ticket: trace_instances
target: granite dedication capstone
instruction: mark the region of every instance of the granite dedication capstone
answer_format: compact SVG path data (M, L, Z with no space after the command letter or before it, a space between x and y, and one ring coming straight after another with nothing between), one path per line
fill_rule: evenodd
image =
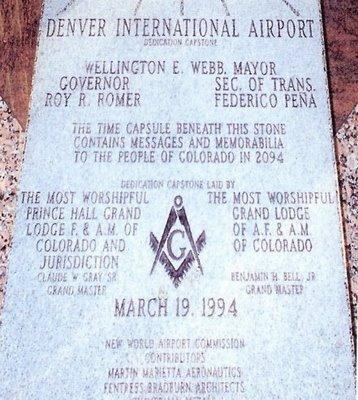
M182 1L146 0L130 1L46 0L41 23L26 148L1 330L0 399L232 400L353 400L354 383L342 237L319 1L244 1L240 0Z

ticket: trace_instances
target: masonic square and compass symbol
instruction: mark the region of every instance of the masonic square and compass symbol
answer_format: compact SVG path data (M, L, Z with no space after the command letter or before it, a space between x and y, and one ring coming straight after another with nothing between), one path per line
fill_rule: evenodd
M174 200L174 204L170 210L162 236L159 241L151 231L150 238L150 246L155 254L155 258L151 270L150 274L152 274L158 262L162 264L165 270L173 282L175 287L179 286L186 274L194 263L203 275L203 269L200 261L199 254L203 249L206 243L206 235L204 230L196 240L194 239L185 209L183 205L183 200L181 196L176 196Z

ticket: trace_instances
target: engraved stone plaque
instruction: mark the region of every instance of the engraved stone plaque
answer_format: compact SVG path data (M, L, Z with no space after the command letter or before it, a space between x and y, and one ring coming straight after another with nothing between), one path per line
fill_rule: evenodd
M234 400L353 400L354 380L343 248L320 8L319 1L243 1L239 0L181 1L143 0L133 1L47 0L43 8L27 140L1 330L0 359L0 399Z

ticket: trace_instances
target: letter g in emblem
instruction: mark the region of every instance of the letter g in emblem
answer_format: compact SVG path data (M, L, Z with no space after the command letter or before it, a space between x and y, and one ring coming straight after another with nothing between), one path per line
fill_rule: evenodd
M178 235L179 234L183 239L185 235L183 231L178 229L174 229L170 234L167 241L167 247L169 255L171 258L178 261L182 259L185 255L186 251L186 247L179 247L180 253L179 255L174 254L172 244L174 236Z
M194 239L186 212L183 204L183 200L182 196L178 195L174 198L174 203L170 210L161 238L159 239L155 236L153 232L150 233L149 244L155 254L155 258L151 269L150 274L153 274L154 269L158 262L162 264L165 270L173 282L175 287L178 287L191 267L195 264L203 275L203 271L199 257L199 254L203 249L206 243L206 235L204 230L196 240Z

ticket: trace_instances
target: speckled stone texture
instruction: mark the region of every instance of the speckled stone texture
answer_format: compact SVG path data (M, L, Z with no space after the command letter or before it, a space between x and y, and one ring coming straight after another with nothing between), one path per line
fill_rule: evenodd
M346 251L351 298L352 312L354 324L354 331L357 335L357 328L358 314L357 310L358 294L358 142L357 138L358 128L358 104L336 135L337 158L338 160L339 178L345 235Z
M10 248L13 223L15 213L16 197L20 172L25 145L25 136L21 127L17 120L13 117L8 107L0 96L0 142L1 146L0 161L0 207L1 211L0 232L0 312L2 307L4 299L5 291L7 261Z

